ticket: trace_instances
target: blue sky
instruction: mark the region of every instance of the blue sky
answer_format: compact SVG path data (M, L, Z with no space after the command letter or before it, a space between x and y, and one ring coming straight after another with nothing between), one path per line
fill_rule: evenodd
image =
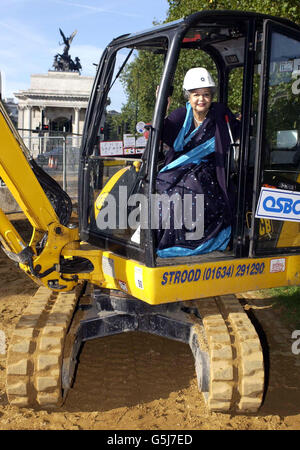
M59 45L62 41L59 29L60 27L66 36L70 36L74 30L78 30L69 52L73 59L77 56L79 57L83 68L82 75L95 76L95 68L94 63L98 63L103 50L112 39L123 34L144 30L152 27L153 21L162 22L166 17L168 6L167 0L0 0L1 11L0 20L0 70L2 74L3 98L12 97L14 92L30 88L30 74L46 73L52 66L55 53L62 53L63 47Z

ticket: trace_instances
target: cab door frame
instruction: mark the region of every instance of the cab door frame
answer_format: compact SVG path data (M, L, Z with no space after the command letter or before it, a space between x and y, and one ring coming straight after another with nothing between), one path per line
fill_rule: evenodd
M248 250L247 231L245 218L246 214L246 200L247 178L248 164L250 148L251 119L252 109L253 85L254 73L256 33L257 21L249 19L248 24L248 32L245 41L245 56L243 68L244 70L243 79L242 98L241 113L242 117L240 142L238 176L237 197L236 218L234 226L234 233L233 248L235 257L245 257Z
M256 210L259 198L260 190L263 183L263 174L264 170L262 162L265 155L266 150L263 145L264 141L265 131L267 123L267 109L269 97L269 93L270 65L272 46L271 47L273 33L276 32L284 35L289 38L299 40L300 47L300 32L286 25L281 24L271 19L265 19L263 26L263 37L261 63L261 75L259 91L259 104L257 128L257 139L256 143L255 156L253 192L252 210L251 225L249 237L250 238L249 257L261 256L262 252L257 252L257 241L259 222L255 217ZM277 249L275 248L268 252L268 254L282 254L299 252L299 248L283 247Z

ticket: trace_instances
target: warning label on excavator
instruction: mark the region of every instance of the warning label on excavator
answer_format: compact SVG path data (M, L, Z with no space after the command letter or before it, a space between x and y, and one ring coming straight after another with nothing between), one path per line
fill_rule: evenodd
M279 259L274 259L270 261L270 273L283 272L285 271L285 258L277 258Z
M144 289L143 280L143 269L141 267L137 267L137 265L134 269L134 274L135 282L136 286L140 289Z
M114 278L115 278L115 273L114 260L105 256L102 256L102 267L103 273Z
M120 288L121 289L127 292L128 292L128 288L126 282L122 281L123 280L118 280L118 281Z

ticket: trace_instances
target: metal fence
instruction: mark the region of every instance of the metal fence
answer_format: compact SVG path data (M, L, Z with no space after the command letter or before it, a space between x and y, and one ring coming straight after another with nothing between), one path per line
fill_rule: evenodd
M67 136L38 136L24 137L23 139L25 144L28 148L33 158L37 163L41 167L53 178L59 183L72 199L73 203L77 201L78 175L79 156L80 152L81 136L75 135L69 135Z
M69 195L75 208L78 200L78 171L81 139L80 135L40 136L33 135L28 137L24 136L23 140L31 155L38 165L44 169L50 176L56 180ZM4 183L0 179L0 207L6 213L19 212L20 208L11 195Z

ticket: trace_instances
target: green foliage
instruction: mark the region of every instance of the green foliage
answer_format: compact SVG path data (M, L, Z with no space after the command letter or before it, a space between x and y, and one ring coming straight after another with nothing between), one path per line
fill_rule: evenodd
M137 58L127 66L121 77L121 81L126 91L127 97L127 102L125 110L127 111L128 118L130 122L134 121L137 122L141 120L148 123L152 118L152 113L155 103L155 95L156 89L160 81L161 74L163 67L163 60L161 55L152 54L152 52L140 51Z
M299 329L300 325L300 286L287 286L286 287L266 289L261 291L262 293L266 293L267 297L271 297L275 308L281 312L284 321L293 325Z
M135 133L136 122L143 121L147 123L151 121L155 104L155 95L156 89L159 84L163 67L163 56L154 54L153 52L140 51L137 57L128 64L126 66L120 76L120 80L126 94L126 104L122 106L121 114L113 118L115 126L123 129L126 133Z
M243 83L243 68L237 68L231 72L229 77L228 100L228 107L235 113L241 112L242 85Z
M118 123L116 120L116 116L109 113L108 112L106 119L104 132L104 136L105 140L115 141L116 140L120 140L120 136L118 128Z
M169 22L199 11L216 9L223 10L231 10L252 11L286 18L300 24L300 2L297 0L273 1L275 0L168 0L169 6L168 16L166 21Z

